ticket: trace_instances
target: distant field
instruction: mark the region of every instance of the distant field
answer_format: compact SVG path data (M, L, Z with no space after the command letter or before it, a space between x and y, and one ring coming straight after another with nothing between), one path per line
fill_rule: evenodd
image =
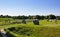
M52 22L50 21L44 20L40 20L39 23L41 25L34 25L32 21L30 20L26 20L27 22L27 24L17 23L12 24L12 22L21 22L21 20L17 20L19 19L15 20L11 18L0 18L1 22L0 20L0 28L5 28L7 33L8 37L60 37L60 20L56 20L58 21L56 23L55 20L52 20ZM10 21L11 22L6 22L8 21ZM2 25L3 24L5 25ZM9 34L9 35L8 36L8 34ZM7 21L6 21L6 20L7 20Z

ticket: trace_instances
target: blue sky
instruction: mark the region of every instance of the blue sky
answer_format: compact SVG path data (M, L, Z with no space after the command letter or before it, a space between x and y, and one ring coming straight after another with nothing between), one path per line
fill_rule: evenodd
M60 0L0 0L0 16L1 14L6 15L10 15L14 16L21 15L50 15L48 14L60 15Z

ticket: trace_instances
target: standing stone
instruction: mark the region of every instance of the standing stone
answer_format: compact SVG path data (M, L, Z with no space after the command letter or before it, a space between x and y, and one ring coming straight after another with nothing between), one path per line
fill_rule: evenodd
M57 19L56 17L55 22L57 25Z
M35 25L39 25L39 20L38 19L34 19L33 22Z
M24 19L22 19L22 23L25 24L26 24L26 20Z

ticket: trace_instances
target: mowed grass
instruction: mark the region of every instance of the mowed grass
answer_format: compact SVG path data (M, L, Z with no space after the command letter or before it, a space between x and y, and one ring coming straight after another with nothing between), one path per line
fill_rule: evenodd
M57 21L57 23L55 22L55 20L53 20L52 22L46 20L41 20L39 22L40 25L34 25L34 23L33 22L27 22L27 24L22 24L22 23L21 24L8 24L8 25L0 26L0 28L5 28L7 30L6 32L8 32L13 35L12 36L14 35L14 37L60 37L60 20ZM3 24L4 22L2 22L2 18L1 21ZM14 20L11 20L11 21L14 21ZM10 37L10 35L7 36ZM5 19L6 20L7 18ZM3 20L4 21L4 20Z
M45 26L60 26L60 20L56 20L58 21L56 23L55 20L50 21L44 20L40 20L40 25Z

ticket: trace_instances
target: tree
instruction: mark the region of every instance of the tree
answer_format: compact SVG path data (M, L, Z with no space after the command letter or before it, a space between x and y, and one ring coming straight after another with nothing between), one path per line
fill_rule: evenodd
M1 19L3 16L4 15L0 15Z
M58 20L60 20L60 16L56 16Z
M36 16L37 19L41 19L41 16L37 15Z
M56 19L56 16L51 14L47 16L46 15L46 19Z
M32 19L34 17L29 15L28 18L28 19Z

